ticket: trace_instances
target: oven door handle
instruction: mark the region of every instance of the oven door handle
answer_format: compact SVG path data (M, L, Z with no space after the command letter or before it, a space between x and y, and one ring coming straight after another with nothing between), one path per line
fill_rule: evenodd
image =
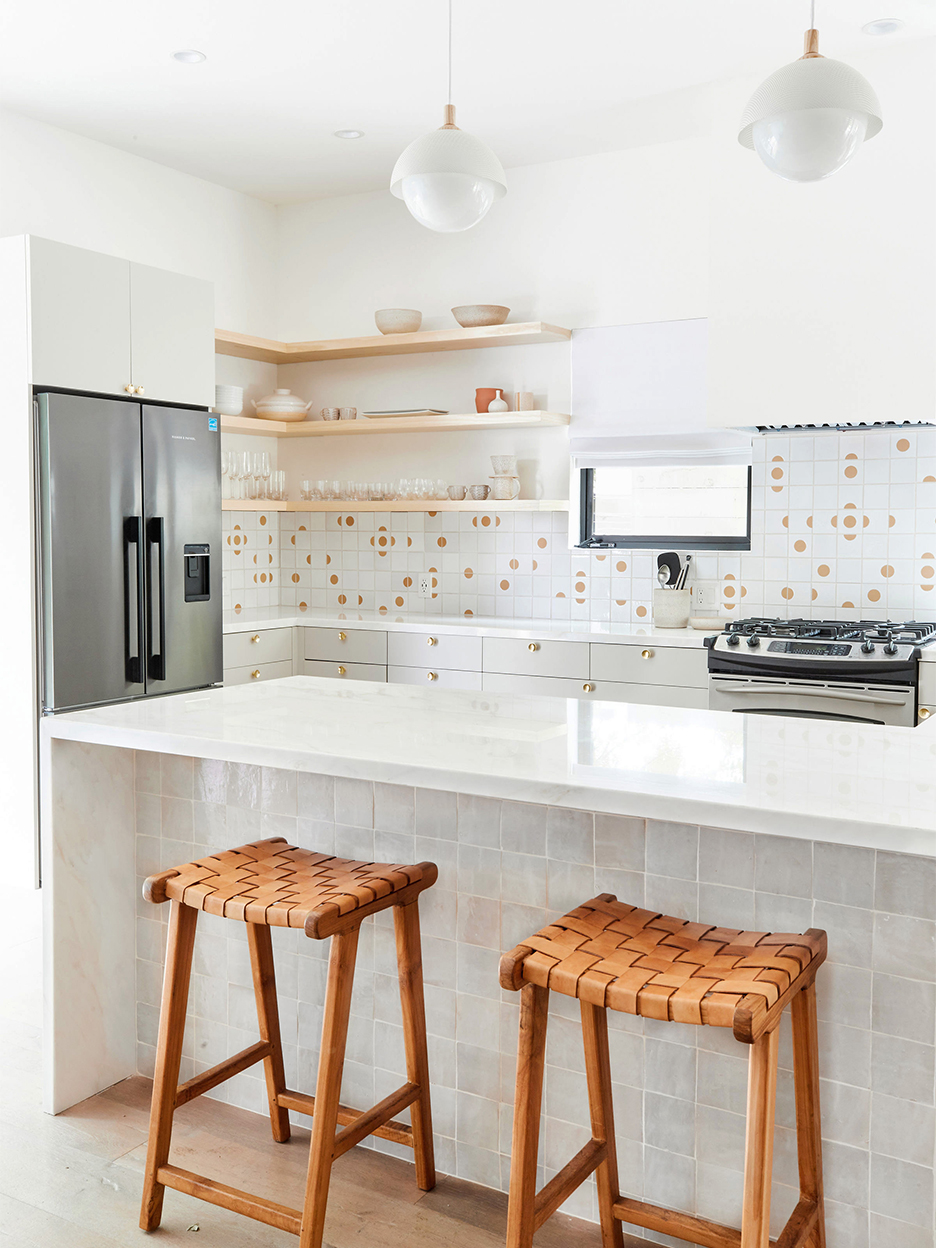
M739 686L734 684L715 682L714 687L727 694L740 694L761 696L778 694L791 696L814 697L887 706L907 706L907 698L895 698L872 694L867 694L821 688L806 688L795 686L778 685L754 686Z

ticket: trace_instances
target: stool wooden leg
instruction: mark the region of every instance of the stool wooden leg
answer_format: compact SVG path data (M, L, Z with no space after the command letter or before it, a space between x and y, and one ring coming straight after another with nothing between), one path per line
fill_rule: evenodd
M769 1228L777 1072L778 1032L776 1027L751 1044L747 1106L747 1128L745 1154L741 1248L769 1248Z
M801 1198L817 1203L816 1224L809 1242L813 1248L826 1248L823 1195L822 1157L818 1056L818 1041L815 982L794 996L791 1006L799 1174Z
M614 1215L614 1205L620 1194L613 1115L610 1064L606 1009L580 1001L592 1135L594 1139L606 1144L606 1156L596 1172L599 1211L603 1248L623 1248L623 1233L621 1223Z
M258 1017L260 1039L271 1044L273 1053L264 1060L264 1066L273 1138L278 1142L286 1142L291 1138L288 1111L278 1104L278 1095L286 1090L285 1076L276 992L271 933L268 926L248 922L247 934Z
M548 989L527 982L521 990L519 1040L512 1145L507 1236L507 1248L531 1248L533 1242L536 1192L536 1181L549 993Z
M314 1111L311 1145L299 1243L301 1248L321 1248L322 1244L336 1129L359 933L359 925L332 937Z
M407 1081L420 1087L420 1095L410 1109L413 1138L417 1185L423 1191L431 1190L436 1182L430 1096L430 1088L418 902L414 901L408 905L394 907L394 916L398 967L406 1057Z
M160 1225L165 1187L156 1180L159 1168L167 1163L170 1149L173 1116L178 1086L194 942L198 910L171 900L167 951L162 994L153 1091L140 1225L144 1231L153 1231Z

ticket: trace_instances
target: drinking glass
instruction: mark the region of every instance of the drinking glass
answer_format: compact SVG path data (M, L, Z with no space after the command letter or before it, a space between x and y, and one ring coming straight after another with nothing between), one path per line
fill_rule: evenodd
M279 470L275 472L271 472L270 496L274 499L279 500L284 500L288 497L286 493L285 484L286 475L284 470Z
M438 500L443 500L447 498L447 487L446 482L438 478L435 483L435 498Z
M341 485L340 481L334 480L325 482L325 497L330 501L335 501L341 498Z
M263 483L261 489L260 497L270 497L269 490L269 485L272 473L271 461L269 452L260 452L260 471L259 475Z
M231 453L223 450L220 457L222 481L222 499L231 498L231 488L229 476L230 468Z

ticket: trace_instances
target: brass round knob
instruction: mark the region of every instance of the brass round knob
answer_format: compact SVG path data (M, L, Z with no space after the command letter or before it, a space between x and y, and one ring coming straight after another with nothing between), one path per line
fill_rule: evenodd
M347 636L345 632L338 631L339 641L343 642L347 640Z
M528 646L528 651L533 652L539 650L539 644L534 642L530 642Z
M127 384L124 388L125 392L132 394L136 391L132 384Z
M595 690L595 686L590 683L585 683L583 686L583 691L587 693L593 692Z
M430 681L435 681L437 678L437 674L431 671L427 673L427 679Z
M427 637L427 644L430 646L435 646L437 643L437 639L433 637Z
M261 674L260 669L256 669L251 672L251 679L255 680L260 678Z
M641 653L641 657L646 660L651 659L654 655L654 651L650 649L644 649Z
M339 665L338 668L338 676L342 676L346 675L346 667Z
M250 640L252 644L257 644L260 640L260 634L256 634L251 636Z
M919 719L922 720L928 719L932 713L930 709L924 707L919 709L918 714Z
M136 393L141 395L144 393L144 389L142 386L138 386L134 389L136 389Z

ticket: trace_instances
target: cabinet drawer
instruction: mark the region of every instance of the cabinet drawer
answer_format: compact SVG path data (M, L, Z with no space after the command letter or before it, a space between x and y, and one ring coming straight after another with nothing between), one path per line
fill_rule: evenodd
M223 663L225 669L270 662L292 661L292 628L280 628L279 629L259 630L253 633L243 632L225 634L223 638Z
M560 677L587 680L589 675L589 646L588 642L531 641L509 638L484 638L483 643L483 670L487 672L546 677Z
M485 692L515 694L531 694L597 701L613 701L640 704L706 709L708 704L708 690L671 686L654 686L634 683L583 681L561 678L517 676L484 673L482 687Z
M308 676L341 678L351 680L371 681L387 683L387 669L384 665L361 663L342 663L324 660L306 660L301 663L301 674Z
M703 648L684 648L631 644L601 644L591 644L591 675L594 680L704 688L708 686L707 651Z
M407 667L437 667L449 670L459 670L480 672L482 664L482 638L426 633L395 633L388 634L388 662L392 665Z
M287 661L266 663L253 666L225 668L223 674L223 681L225 685L235 685L289 677L293 675L292 660Z
M388 680L392 683L400 683L433 687L473 690L482 690L482 677L480 672L455 670L441 668L390 666L388 670Z
M919 684L918 699L920 704L931 706L936 703L936 663L929 661L921 661L919 665Z
M336 628L304 628L304 657L308 659L385 665L387 661L387 633L364 630L344 630Z
M484 673L482 680L482 689L486 692L525 695L532 694L565 698L582 698L588 696L584 690L585 681L568 678L514 675L501 673Z

